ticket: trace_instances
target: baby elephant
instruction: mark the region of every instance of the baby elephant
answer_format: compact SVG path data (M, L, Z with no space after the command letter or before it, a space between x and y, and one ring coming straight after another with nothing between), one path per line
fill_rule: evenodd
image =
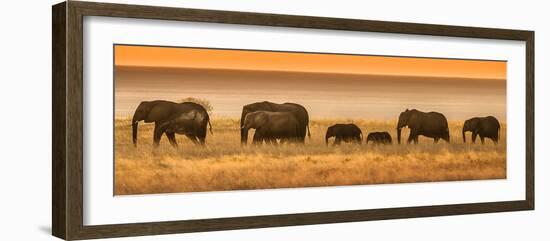
M392 139L389 133L387 132L370 132L367 137L366 142L368 145L369 141L370 141L375 144L390 144L392 143Z
M491 116L485 117L476 117L469 119L464 122L462 133L464 144L466 141L466 137L465 132L472 132L471 139L474 144L477 136L479 136L483 145L484 143L484 138L489 138L496 144L498 143L500 135L500 123L495 117Z
M327 128L325 140L327 147L328 145L328 139L335 136L335 140L333 145L340 145L342 140L347 143L352 142L359 144L361 144L363 136L362 137L362 132L359 127L354 124L336 124L331 126Z

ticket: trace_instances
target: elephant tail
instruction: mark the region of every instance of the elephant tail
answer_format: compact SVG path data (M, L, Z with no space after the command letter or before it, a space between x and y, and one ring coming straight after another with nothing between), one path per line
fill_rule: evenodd
M309 123L307 124L308 138L311 139L311 134L309 128Z
M132 141L135 148L137 145L138 126L138 121L134 121L133 119L132 124Z
M210 120L208 120L209 128L211 135L213 135L212 126Z

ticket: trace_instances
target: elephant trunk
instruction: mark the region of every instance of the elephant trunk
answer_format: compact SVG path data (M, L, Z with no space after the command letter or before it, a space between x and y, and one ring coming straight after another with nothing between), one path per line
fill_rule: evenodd
M246 126L241 126L241 145L247 145L248 137L248 132L250 128L244 127Z
M247 112L248 111L243 110L242 113L240 121L241 133L241 145L247 145L248 133L248 129L245 130L244 125L244 120L246 116Z
M401 129L403 128L399 127L397 129L397 136L398 144L402 143L401 142Z
M132 139L134 146L137 146L137 140L138 122L140 121L135 120L134 118L132 121Z

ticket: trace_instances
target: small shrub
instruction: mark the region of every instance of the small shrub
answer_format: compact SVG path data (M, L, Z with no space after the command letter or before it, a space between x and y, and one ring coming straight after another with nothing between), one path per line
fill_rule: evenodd
M183 99L182 100L181 98L180 103L187 102L191 102L199 104L205 108L209 115L211 114L213 110L213 106L211 104L209 100L201 98L192 97L188 97Z

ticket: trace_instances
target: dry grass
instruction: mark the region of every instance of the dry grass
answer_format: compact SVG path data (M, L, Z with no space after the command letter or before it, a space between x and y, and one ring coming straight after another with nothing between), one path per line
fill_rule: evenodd
M461 134L461 122L450 121L451 144L443 142L436 144L430 139L421 137L419 145L396 144L395 122L362 120L353 122L363 130L365 135L372 131L389 131L394 141L394 145L386 146L344 144L338 147L325 147L324 140L325 130L330 124L352 122L348 120L312 120L310 128L312 135L305 145L255 146L240 147L239 119L224 119L216 118L212 121L214 135L208 134L206 147L193 146L184 136L177 136L180 146L176 149L172 148L164 136L158 149L152 147L152 124L139 124L138 147L134 148L131 142L131 128L129 119L116 120L115 137L115 195L163 193L258 189L347 185L466 180L506 178L506 125L503 123L501 142L496 146L490 140L484 144L463 144ZM408 136L408 131L404 130L402 134L405 141Z

